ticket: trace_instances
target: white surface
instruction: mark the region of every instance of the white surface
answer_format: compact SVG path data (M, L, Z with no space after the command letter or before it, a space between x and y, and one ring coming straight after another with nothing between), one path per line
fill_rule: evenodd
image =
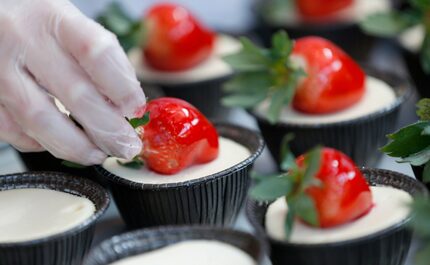
M294 222L293 228L289 242L295 243L314 244L344 241L361 237L381 231L406 219L410 212L408 205L412 201L412 197L405 191L389 187L371 187L374 206L366 215L358 219L348 223L330 228L317 228L309 226L298 220ZM266 230L269 236L275 239L285 241L285 220L288 209L285 198L280 198L270 205L266 214Z
M77 226L94 214L95 206L89 199L58 191L42 189L14 189L0 192L0 211L1 215L0 222L0 243L19 242L27 241L41 238L63 232Z
M280 118L281 122L289 124L326 124L345 121L363 117L390 107L395 101L396 97L394 91L388 84L383 81L370 76L367 76L365 84L366 90L360 101L345 109L334 113L314 115L297 111L290 105L284 108L283 109ZM266 101L257 108L257 112L261 117L265 117L265 114L269 106L268 102Z
M236 52L241 49L241 43L236 39L226 35L219 35L216 40L213 54L206 60L194 67L185 71L173 72L159 71L152 68L146 64L143 58L141 50L137 48L131 50L128 55L130 60L136 71L138 78L146 82L150 82L160 84L181 84L201 81L219 78L232 74L233 70L227 63L223 61L222 57Z
M139 265L143 264L148 265L169 265L171 264L180 265L255 265L255 263L251 257L243 251L230 245L219 241L199 240L189 240L156 250L143 254L132 257L113 263L113 265Z
M138 183L153 184L179 183L185 181L204 177L221 171L229 168L243 161L251 155L250 151L245 147L227 138L219 137L219 154L216 159L206 164L194 165L175 174L171 175L167 175L159 174L144 167L140 169L132 169L119 165L116 158L109 158L103 163L103 167L116 175ZM124 162L124 160L119 160Z

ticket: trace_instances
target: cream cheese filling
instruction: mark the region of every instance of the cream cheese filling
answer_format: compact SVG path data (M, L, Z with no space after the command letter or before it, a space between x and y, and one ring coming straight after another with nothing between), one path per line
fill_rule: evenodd
M205 164L194 165L172 175L165 175L159 174L144 167L140 169L133 169L127 168L118 164L118 158L111 157L106 159L102 166L108 171L116 175L131 181L139 183L153 184L177 183L200 178L222 171L240 163L249 157L250 157L251 153L248 148L232 140L223 137L219 137L219 156L214 160ZM125 162L123 159L119 161Z
M308 114L297 111L290 105L283 108L281 114L279 121L280 123L295 124L304 124L308 125L317 124L326 124L346 121L363 117L382 110L391 106L396 101L396 96L393 89L388 84L383 81L370 76L367 76L365 85L366 89L364 96L360 100L360 101L345 109L337 112L325 114ZM269 106L269 102L265 101L255 109L255 114L263 118Z
M307 225L299 221L295 221L290 239L288 241L293 243L314 244L338 242L358 238L375 233L401 222L409 216L410 211L408 206L413 200L410 194L402 190L384 186L373 186L371 189L373 197L374 205L370 212L364 216L352 222L331 228L315 228ZM284 230L285 217L288 210L286 202L284 198L280 198L268 207L265 218L265 223L266 231L270 237L278 240L285 241L285 228Z
M143 264L148 265L162 265L166 264L185 265L256 265L256 262L246 253L240 249L228 244L219 241L201 240L190 240L174 244L142 254L134 256L112 263L112 265L139 265Z
M68 193L45 189L30 188L26 189L16 189L0 191L0 243L23 242L46 237L67 231L77 226L93 215L95 211L95 204L86 198L76 196Z

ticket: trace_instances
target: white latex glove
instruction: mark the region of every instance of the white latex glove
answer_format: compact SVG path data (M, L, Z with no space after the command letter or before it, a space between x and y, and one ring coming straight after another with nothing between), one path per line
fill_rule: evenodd
M141 151L141 142L133 129L123 117L131 117L137 108L145 103L145 97L132 67L114 35L82 14L79 10L66 0L0 0L0 140L7 141L22 151L40 151L46 149L56 157L87 165L100 163L109 155L127 158L131 158ZM57 97L66 107L77 121L83 126L84 130L79 129L68 117L58 111L50 95Z

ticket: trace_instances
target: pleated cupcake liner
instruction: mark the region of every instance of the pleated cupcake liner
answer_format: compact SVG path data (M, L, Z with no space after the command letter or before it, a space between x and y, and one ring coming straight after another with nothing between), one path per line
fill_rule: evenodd
M411 89L411 85L409 81L394 74L389 72L366 67L365 69L368 74L386 82L393 88L397 98L392 104L380 110L369 115L346 121L321 124L291 124L284 122L279 122L275 124L269 123L267 119L258 115L251 111L250 113L256 118L261 132L272 155L279 164L280 160L280 152L282 139L285 135L290 133L294 134L294 139L290 143L291 150L296 155L301 155L317 145L322 145L340 150L352 158L358 166L375 166L382 155L379 149L387 143L387 135L395 130L400 110L402 105L410 95Z
M406 258L410 247L412 236L412 232L407 226L411 218L410 216L404 220L394 225L375 233L353 239L337 242L313 244L290 243L268 238L264 228L265 224L265 215L270 202L260 202L248 200L246 212L248 218L262 240L268 240L271 248L271 258L273 265L287 264L304 265L376 265L380 264L389 265L400 265L404 264ZM408 176L395 172L387 170L367 168L362 168L361 170L371 186L389 186L406 191L413 196L422 195L429 196L426 188L419 182Z
M218 241L229 244L242 250L254 259L257 265L261 265L264 253L262 243L255 237L247 233L228 229L202 226L179 226L175 227L164 227L139 230L116 236L103 242L89 254L84 265L106 265L119 260L132 256L145 253L177 243L189 240L205 240Z
M232 167L211 175L196 179L178 183L160 184L145 184L133 182L111 173L100 166L96 167L97 172L108 181L113 197L124 220L129 228L138 228L165 225L196 224L208 224L222 226L229 226L235 221L240 210L244 203L250 182L250 171L254 162L262 151L264 144L260 135L253 131L237 126L224 124L216 124L219 135L230 139L248 148L252 155L240 163Z
M61 264L74 265L81 265L85 256L89 250L93 239L96 221L100 218L107 208L110 202L109 195L105 189L92 181L82 178L68 175L56 172L29 172L25 173L12 174L0 176L0 191L15 189L33 188L54 190L71 194L78 196L87 198L95 204L96 211L92 216L77 226L64 232L43 238L28 241L20 242L0 243L0 265L57 265Z

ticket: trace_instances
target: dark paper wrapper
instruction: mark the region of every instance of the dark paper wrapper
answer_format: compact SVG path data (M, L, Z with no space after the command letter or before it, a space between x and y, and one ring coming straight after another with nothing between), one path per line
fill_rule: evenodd
M367 74L387 82L395 91L397 98L393 104L381 110L369 115L351 120L324 124L290 124L280 122L276 124L271 124L263 117L251 112L252 115L256 117L259 127L269 149L276 161L280 162L280 151L282 139L286 134L293 133L295 138L290 144L292 152L296 155L301 155L317 145L321 144L328 147L339 149L353 159L358 166L375 166L382 155L379 148L385 145L387 141L386 135L394 131L397 121L400 108L409 95L411 90L409 81L394 74L366 67L365 69Z
M109 181L113 197L124 220L129 228L138 228L162 225L197 224L208 224L224 226L231 225L236 219L245 199L250 181L249 174L255 160L260 154L264 146L261 136L255 132L238 126L217 124L216 129L221 136L229 138L247 147L251 152L251 156L237 165L212 175L197 179L179 183L161 184L143 184L130 181L112 174L100 166L96 167L97 172Z
M271 258L273 265L289 264L300 265L381 265L400 265L404 264L406 258L411 244L412 233L407 227L410 217L399 223L373 234L358 238L340 242L321 244L299 244L284 242L272 239L268 239L264 227L264 221L267 208L270 203L266 202L257 202L250 199L247 204L247 215L252 225L256 229L258 236L264 240L268 240L271 248ZM362 171L371 186L389 186L406 191L413 196L420 195L428 195L426 188L419 182L408 176L396 172L379 169L363 168Z
M257 265L262 264L263 250L262 243L253 236L249 234L242 232L227 229L201 226L180 226L178 227L164 227L139 230L117 236L105 241L90 253L84 265L106 265L125 258L154 250L183 241L190 240L213 240L220 241L224 243L230 244L244 251L255 260Z
M97 184L89 180L60 173L52 172L29 172L27 173L13 174L0 176L0 191L25 188L35 188L55 190L72 194L78 196L86 197L94 203L96 208L94 215L76 227L65 232L39 239L24 242L10 243L0 243L0 265L81 265L85 256L89 250L92 242L96 222L108 207L110 200L107 191Z

